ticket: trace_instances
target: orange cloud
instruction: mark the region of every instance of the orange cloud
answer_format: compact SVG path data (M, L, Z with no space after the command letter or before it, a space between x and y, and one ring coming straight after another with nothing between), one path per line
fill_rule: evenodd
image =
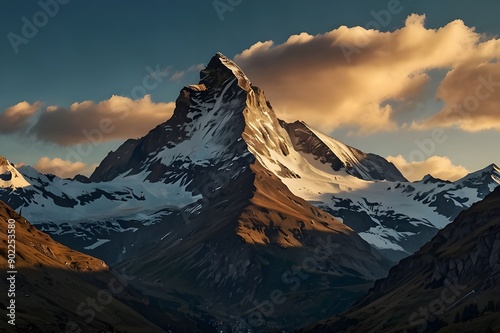
M4 112L0 114L0 133L5 134L11 133L19 131L26 129L29 125L29 120L36 112L40 107L40 102L36 102L32 104L25 101L19 103L4 110Z
M68 108L53 106L47 107L31 130L41 140L52 142L65 146L77 144L84 141L100 142L142 136L148 133L151 129L170 118L175 107L175 103L155 103L151 101L150 94L139 100L133 100L129 98L114 95L109 99L96 103L92 101L75 102Z
M386 159L398 168L408 180L413 181L422 179L425 175L429 174L436 178L453 181L461 178L470 172L464 167L460 165L454 165L448 157L436 156L430 156L427 160L418 162L415 161L409 162L401 155L396 156L388 156Z
M263 88L281 118L290 121L301 119L325 131L331 131L340 127L347 127L360 134L394 130L399 128L391 102L416 99L431 79L427 73L430 69L459 69L467 63L484 62L498 54L500 40L494 39L487 40L460 20L456 20L439 29L424 28L425 16L412 14L407 19L403 28L390 32L385 32L359 27L350 28L343 26L326 33L313 36L306 33L292 36L284 43L277 45L272 41L258 42L236 56L235 60L251 79ZM447 88L447 82L443 82L442 93L453 90L454 85Z
M78 174L82 174L88 176L94 171L97 166L97 164L88 165L84 163L80 162L73 162L65 160L58 158L51 159L47 157L41 157L34 166L35 169L42 173L47 174L53 174L62 178L71 178Z
M484 130L500 130L500 63L495 63L483 62L481 63L470 63L459 66L448 72L441 84L436 94L437 98L445 102L444 106L438 113L426 120L419 122L412 122L411 129L423 130L438 126L443 127L457 127L463 130L472 132Z

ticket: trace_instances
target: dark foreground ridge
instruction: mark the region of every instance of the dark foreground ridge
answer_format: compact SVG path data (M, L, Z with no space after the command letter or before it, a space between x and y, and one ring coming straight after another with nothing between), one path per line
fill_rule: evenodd
M104 331L121 332L164 332L171 328L176 332L210 332L210 325L204 328L180 314L161 311L156 306L154 298L145 296L129 284L130 277L123 271L113 271L101 260L73 250L54 241L46 234L38 230L3 202L0 200L0 235L2 239L2 260L1 267L4 272L11 271L7 264L7 240L8 220L15 220L15 244L16 254L14 268L17 273L9 274L10 280L3 278L1 283L2 291L13 290L13 294L2 296L0 312L2 319L0 326L1 330L7 332L100 332ZM11 311L11 299L13 299L15 312Z

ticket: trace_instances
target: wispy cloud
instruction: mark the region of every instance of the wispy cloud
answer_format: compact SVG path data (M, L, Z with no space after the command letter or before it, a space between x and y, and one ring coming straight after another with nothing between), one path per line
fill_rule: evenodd
M205 65L201 63L199 64L193 65L188 68L187 71L190 72L198 72L205 68Z
M177 71L171 75L170 80L173 81L178 81L183 78L185 77L186 73L195 72L201 71L201 70L205 68L205 65L203 64L196 64L198 65L193 65L186 69Z
M185 72L183 71L178 71L173 74L172 75L170 79L172 81L177 81L183 78L185 74Z

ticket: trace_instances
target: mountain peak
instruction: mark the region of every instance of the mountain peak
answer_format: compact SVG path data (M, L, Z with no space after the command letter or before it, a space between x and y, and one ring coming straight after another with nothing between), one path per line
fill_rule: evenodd
M427 174L419 181L425 184L430 183L451 183L451 181L445 180L435 177L430 174Z
M253 113L247 117L245 110L249 109L250 102L265 107L266 103L263 93L251 85L250 81L237 65L221 53L217 53L211 59L205 68L200 71L200 81L196 84L185 86L180 91L172 117L140 139L127 141L116 151L105 158L91 176L90 181L108 181L122 175L135 175L141 173L143 178L153 182L162 181L173 183L182 179L183 186L195 179L204 184L205 180L194 173L192 169L179 168L179 166L191 164L202 168L208 165L216 165L235 158L242 155L248 156L242 135L248 119L259 119L267 123L269 119L263 119L261 107L256 107ZM190 189L199 188L195 181L189 185Z
M218 52L212 58L205 69L201 70L200 75L200 84L204 84L208 88L215 88L219 87L228 79L232 77L236 78L240 87L246 91L251 91L251 82L241 69L231 60L220 52Z
M492 172L500 173L500 168L494 163L490 164L487 168L486 166L486 169L491 169Z
M0 156L0 166L2 166L9 165L9 161L5 158L6 157Z
M476 171L470 173L466 175L463 179L466 179L479 176L486 175L491 176L489 175L500 177L500 169L496 164L492 163L485 167Z
M465 176L457 181L457 182L469 187L474 187L478 188L478 193L481 193L480 197L482 198L487 194L491 192L494 188L500 184L500 169L495 164L491 164L486 167L477 171L470 173Z
M13 165L12 166L6 157L0 156L0 188L10 188L25 187L30 185L22 175L18 171Z

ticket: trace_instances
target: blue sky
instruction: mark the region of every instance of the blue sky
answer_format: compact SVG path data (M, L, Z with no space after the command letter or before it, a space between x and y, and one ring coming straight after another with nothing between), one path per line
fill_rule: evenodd
M35 125L39 113L51 106L69 109L74 102L93 101L97 103L108 100L114 95L130 97L148 74L148 67L165 69L163 80L153 89L148 89L152 103L161 103L166 108L174 101L183 85L198 82L198 65L206 64L218 50L232 59L258 42L274 41L274 47L286 43L290 36L304 32L311 36L328 33L344 25L350 28L357 26L364 27L381 15L377 30L390 32L403 28L409 14L425 15L425 29L440 29L456 19L463 20L464 25L487 39L495 40L500 33L498 16L500 4L488 0L480 4L467 1L368 1L251 1L247 0L195 1L133 1L119 0L24 1L2 0L0 7L0 120L2 112L25 100L29 106L40 103L30 120ZM413 131L403 124L430 117L438 112L444 103L434 100L434 96L450 66L428 69L429 82L419 88L417 100L414 95L409 106L404 99L395 101L390 98L381 104L390 103L397 130L360 131L355 123L336 123L321 129L342 141L363 150L385 156L402 157L411 164L411 153L416 149L424 152L424 159L436 156L449 158L452 168L460 166L470 171L495 163L500 164L497 145L500 135L498 128L465 130L458 125L445 124L446 141L436 144L430 155L416 144L432 138L432 127ZM28 127L20 131L5 130L0 136L0 153L13 162L23 162L34 165L44 156L50 161L56 158L65 159L75 143L64 145L49 135L27 138ZM279 94L265 84L270 81L257 69L259 59L266 56L264 50L253 58L242 59L243 67L254 84L270 91L270 99L279 115L295 107L281 98L271 99ZM57 13L42 23L34 35L13 48L12 33L22 37L24 21L43 20L43 6L54 10L54 3L58 4ZM125 138L123 134L93 147L83 162L89 165L97 163L111 150L116 149ZM308 121L306 112L301 116L299 109L287 115ZM388 18L383 16L391 5L396 9ZM496 50L488 58L494 65ZM325 113L325 117L335 117L336 113ZM430 169L433 163L418 165ZM487 105L493 108L495 99ZM329 89L337 89L333 83ZM161 121L161 117L149 121ZM62 129L68 124L60 123Z

